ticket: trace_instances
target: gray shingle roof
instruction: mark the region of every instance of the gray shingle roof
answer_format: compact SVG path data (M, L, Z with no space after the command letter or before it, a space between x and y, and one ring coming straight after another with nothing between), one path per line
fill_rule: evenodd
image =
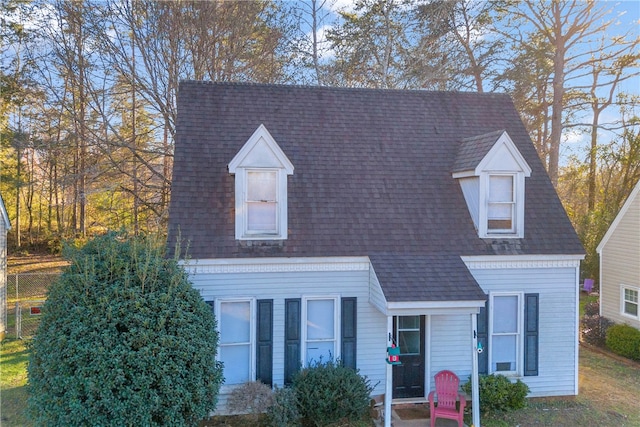
M497 141L500 136L504 133L504 129L481 135L468 138L464 138L460 144L458 151L452 170L452 172L459 172L473 170L487 154Z
M449 262L440 262L444 275L459 277L458 284L469 278L451 256L506 254L582 254L583 250L513 105L509 97L501 94L490 94L211 83L189 81L180 84L168 243L170 250L179 236L189 242L189 257L206 258L321 256L386 256L377 258L393 266L393 254L411 257L413 266L431 266L418 258L445 257ZM451 175L463 140L505 129L532 169L531 177L526 178L525 238L512 240L479 239L458 183ZM234 177L228 173L227 166L260 124L264 124L294 166L296 171L288 179L288 240L277 242L236 242L234 231ZM419 286L393 292L413 280L407 272L391 272L379 264L375 269L393 282L383 283L387 298L412 299L425 297ZM452 288L447 298L461 298Z

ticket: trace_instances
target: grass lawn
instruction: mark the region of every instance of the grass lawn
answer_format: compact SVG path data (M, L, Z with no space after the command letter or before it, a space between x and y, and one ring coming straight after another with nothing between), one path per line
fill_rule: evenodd
M24 414L26 406L27 393L26 389L28 353L25 341L16 339L4 339L0 344L0 424L4 427L18 426L23 427L32 425Z

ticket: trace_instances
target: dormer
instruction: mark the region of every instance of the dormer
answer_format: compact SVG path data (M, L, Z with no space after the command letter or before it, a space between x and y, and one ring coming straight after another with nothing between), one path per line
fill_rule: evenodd
M235 176L235 239L240 240L282 240L287 238L287 176L293 174L294 168L292 164L263 124L261 124L228 165L229 172Z
M501 130L465 139L461 143L453 170L452 176L459 181L471 216L480 238L524 238L525 177L530 177L531 169L505 130Z

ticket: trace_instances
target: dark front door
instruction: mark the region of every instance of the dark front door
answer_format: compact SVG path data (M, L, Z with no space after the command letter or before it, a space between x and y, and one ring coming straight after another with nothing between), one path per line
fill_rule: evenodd
M400 348L400 357L401 365L393 365L393 398L401 398L424 397L425 361L425 316L399 316L394 318L393 326L396 345Z

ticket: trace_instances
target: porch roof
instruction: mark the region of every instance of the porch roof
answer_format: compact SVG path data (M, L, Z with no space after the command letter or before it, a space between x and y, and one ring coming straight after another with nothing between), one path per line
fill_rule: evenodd
M375 254L369 256L373 267L386 298L387 302L414 302L418 301L431 302L466 301L485 301L487 297L459 256L455 254L428 254L424 255L406 254Z

